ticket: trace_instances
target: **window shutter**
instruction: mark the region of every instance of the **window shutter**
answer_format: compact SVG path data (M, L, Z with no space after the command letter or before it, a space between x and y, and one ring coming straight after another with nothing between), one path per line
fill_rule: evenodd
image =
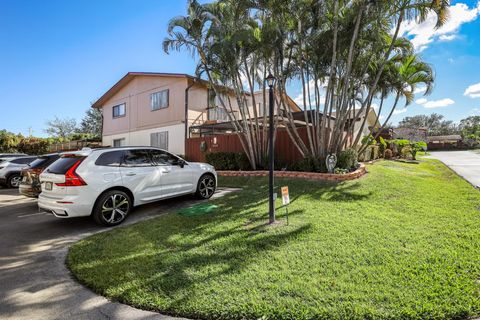
M166 150L168 150L168 131L165 131L161 132L151 133L150 138L152 147L157 147Z

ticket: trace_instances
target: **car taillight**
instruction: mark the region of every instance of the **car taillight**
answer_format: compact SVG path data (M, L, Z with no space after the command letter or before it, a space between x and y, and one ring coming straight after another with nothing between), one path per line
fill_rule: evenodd
M63 183L56 183L57 186L62 186L66 187L73 186L83 186L87 185L83 179L75 172L77 168L83 160L85 158L81 158L76 162L73 165L65 174L65 182Z
M36 174L39 174L43 172L44 168L34 168L30 170L32 171L32 172Z

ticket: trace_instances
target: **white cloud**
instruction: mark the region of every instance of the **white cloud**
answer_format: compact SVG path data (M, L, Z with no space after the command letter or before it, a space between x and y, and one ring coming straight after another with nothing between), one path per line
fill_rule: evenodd
M308 89L310 93L310 97L313 108L315 105L315 84L314 80L310 80L305 86L305 90L307 90L307 86L308 84ZM303 107L304 105L303 96L303 92L300 92L293 100L298 106ZM325 101L325 97L321 92L320 99L320 104L323 105ZM328 84L326 83L319 83L319 88L322 92L322 88ZM308 96L306 96L306 102L308 106L308 103L309 105ZM307 91L306 91L306 95L309 92Z
M407 112L407 108L405 107L406 108L394 110L393 113L395 115L401 114Z
M455 101L449 98L445 98L445 99L430 101L427 102L422 106L428 109L438 108L445 107L451 105L455 103Z
M471 85L465 90L464 95L465 96L467 96L471 98L480 98L480 83L478 83L476 84Z
M457 38L459 36L455 34L450 34L452 35L440 35L439 38L440 41L451 41Z
M420 105L422 105L428 102L429 101L425 98L421 98L417 100L414 102Z
M415 101L417 104L421 105L425 108L429 109L445 107L451 105L455 103L455 101L449 98L444 98L444 99L428 101L427 99L423 98L422 98Z
M293 99L296 104L300 106L303 106L303 94L301 93L298 95Z
M470 22L476 19L480 14L480 0L475 8L469 8L465 3L457 3L449 8L449 16L447 22L441 27L435 30L435 27L437 20L434 12L430 12L424 22L419 23L414 20L408 20L402 23L399 34L402 36L408 36L411 40L416 50L420 52L427 48L429 44L436 40L446 41L450 41L456 38L459 30L462 24Z
M426 92L427 88L426 86L422 86L424 87L419 87L415 88L414 93L415 94L423 93Z

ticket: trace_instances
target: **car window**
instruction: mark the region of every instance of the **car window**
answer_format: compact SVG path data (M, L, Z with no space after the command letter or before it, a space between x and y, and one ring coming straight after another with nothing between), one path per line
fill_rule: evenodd
M46 163L48 162L48 157L39 157L29 164L30 168L37 168L41 167Z
M142 149L138 149L140 150L125 150L125 154L122 166L131 167L142 167L150 166L154 165L152 164L148 150Z
M106 152L100 155L97 160L96 159L95 165L102 166L120 166L122 162L125 152L123 151L112 151L110 152Z
M150 152L151 153L153 162L157 165L178 165L179 159L178 157L172 154L162 150L151 149Z
M48 166L54 162L59 158L59 155L50 155L48 156L43 156L39 157L35 160L29 164L30 168L34 169L39 168L44 168Z
M28 164L37 158L33 157L30 157L32 158L20 158L12 160L9 162L16 164Z
M70 156L68 157L62 157L60 158L49 166L46 171L49 173L60 174L64 174L82 157Z

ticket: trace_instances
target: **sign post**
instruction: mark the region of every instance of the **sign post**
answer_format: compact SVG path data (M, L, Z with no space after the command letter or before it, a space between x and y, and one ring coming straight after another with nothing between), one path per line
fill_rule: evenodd
M288 210L288 205L290 202L288 186L283 186L285 187L281 187L282 199L282 204L285 206L286 212L287 225L289 225Z

